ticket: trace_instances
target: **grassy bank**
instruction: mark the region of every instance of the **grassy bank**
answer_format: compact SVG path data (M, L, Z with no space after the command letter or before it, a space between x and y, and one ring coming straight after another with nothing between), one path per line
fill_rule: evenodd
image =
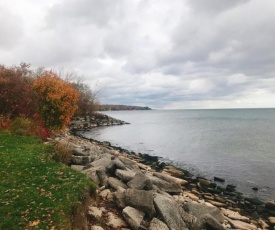
M49 157L53 147L45 145L35 138L31 137L16 136L0 133L0 205L0 229L71 229L72 215L88 194L95 189L94 185L83 175L59 163L53 162Z

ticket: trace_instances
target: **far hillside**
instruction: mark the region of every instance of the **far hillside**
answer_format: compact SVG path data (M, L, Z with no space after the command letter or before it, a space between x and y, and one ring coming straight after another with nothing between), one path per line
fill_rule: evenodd
M121 105L100 105L98 109L100 111L111 111L128 110L152 110L151 108L147 107L137 106Z

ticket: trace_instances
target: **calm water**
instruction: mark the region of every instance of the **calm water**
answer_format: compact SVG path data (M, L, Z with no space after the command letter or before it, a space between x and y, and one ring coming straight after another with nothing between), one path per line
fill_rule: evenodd
M212 180L215 175L225 179L227 183L237 185L238 190L251 197L259 197L264 200L275 199L275 109L228 109L226 110L186 110L164 111L155 110L149 111L116 111L106 112L106 114L131 123L131 125L105 127L97 128L85 133L86 136L102 141L109 141L114 145L120 146L129 150L163 157L163 161L170 161L182 168L189 170L196 175L204 176ZM252 187L259 187L259 192L253 192Z

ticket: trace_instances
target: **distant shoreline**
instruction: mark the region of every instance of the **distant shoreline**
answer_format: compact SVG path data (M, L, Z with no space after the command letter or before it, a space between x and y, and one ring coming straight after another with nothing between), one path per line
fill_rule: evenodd
M152 110L152 109L146 106L145 107L141 106L137 106L123 105L114 105L107 104L103 105L99 105L99 107L98 111L117 111L134 110Z

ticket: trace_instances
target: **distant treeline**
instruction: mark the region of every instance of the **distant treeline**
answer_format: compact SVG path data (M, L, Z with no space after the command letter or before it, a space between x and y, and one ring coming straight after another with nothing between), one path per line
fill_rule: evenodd
M101 111L110 111L127 110L151 110L151 108L147 107L137 106L121 105L99 105L99 106L98 110Z

